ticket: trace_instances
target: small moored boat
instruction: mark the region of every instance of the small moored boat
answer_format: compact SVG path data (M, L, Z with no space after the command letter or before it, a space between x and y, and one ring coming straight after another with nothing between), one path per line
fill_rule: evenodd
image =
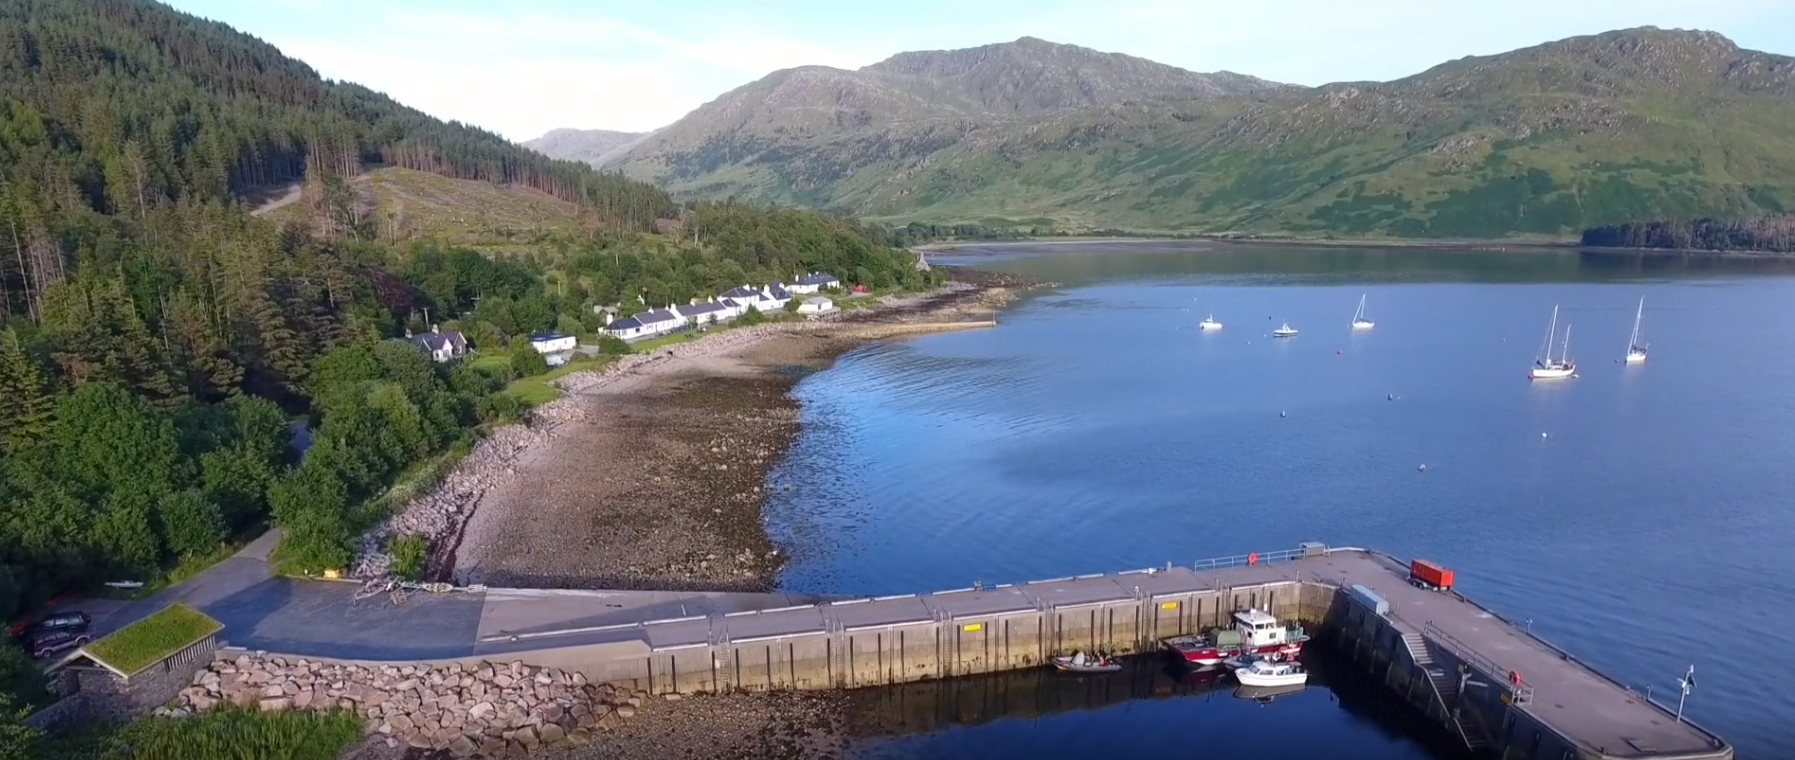
M1367 329L1375 327L1375 323L1365 315L1366 296L1362 294L1358 307L1351 323L1352 329Z
M1624 358L1624 363L1629 364L1644 363L1647 358L1647 346L1641 342L1640 328L1643 315L1643 296L1639 303L1633 330L1629 342L1629 347Z
M1261 660L1253 663L1245 668L1235 671L1235 678L1242 686L1263 687L1280 687L1306 684L1307 673L1299 662L1277 662Z
M1298 330L1290 326L1285 322L1278 328L1272 331L1273 337L1282 338L1293 337L1298 334Z
M1568 324L1559 357L1555 360L1552 355L1553 344L1556 337L1556 324L1558 316L1558 307L1555 306L1546 341L1542 348L1542 355L1530 370L1529 375L1530 379L1555 379L1575 377L1576 368L1568 353L1568 347L1570 328Z
M1261 705L1268 705L1278 697L1304 692L1307 684L1298 684L1276 687L1239 686L1233 693L1236 698L1258 702Z
M1218 330L1222 328L1223 324L1215 319L1212 313L1199 324L1200 329L1204 331Z
M1051 658L1050 662L1058 671L1072 673L1106 673L1120 671L1123 667L1119 662L1105 655L1100 654L1094 657L1088 657L1081 651L1071 656L1061 656Z

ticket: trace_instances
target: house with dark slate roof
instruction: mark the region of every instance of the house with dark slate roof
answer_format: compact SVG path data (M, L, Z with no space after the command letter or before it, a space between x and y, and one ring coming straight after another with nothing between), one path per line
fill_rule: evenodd
M691 325L710 325L722 323L733 317L723 305L714 301L704 301L684 306L677 307L678 313L687 319Z
M826 288L837 288L841 287L841 281L835 275L825 272L812 272L800 278L790 286L789 290L793 293L800 294L806 294L815 293Z
M766 312L782 310L791 299L792 294L783 283L774 283L762 292L754 305L762 312Z
M645 337L649 334L644 324L637 317L632 316L608 321L604 329L609 334L620 339L629 340Z
M433 326L431 332L414 336L408 336L407 340L427 353L436 362L445 362L464 357L468 349L468 344L464 335L458 331L443 331Z
M605 329L610 335L625 340L638 340L653 337L675 331L686 326L687 319L670 307L641 312L628 317L613 320L606 325Z

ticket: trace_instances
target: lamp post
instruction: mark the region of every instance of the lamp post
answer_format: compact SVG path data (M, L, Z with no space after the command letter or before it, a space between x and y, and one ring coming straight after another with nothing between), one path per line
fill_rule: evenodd
M1680 695L1676 715L1676 719L1679 724L1682 720L1686 699L1695 687L1694 666L1690 665L1685 676L1679 679Z

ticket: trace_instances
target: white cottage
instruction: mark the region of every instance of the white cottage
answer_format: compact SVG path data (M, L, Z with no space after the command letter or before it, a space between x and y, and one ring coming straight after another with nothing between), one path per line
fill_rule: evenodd
M800 294L811 294L827 288L837 288L841 287L841 281L835 275L825 272L812 272L800 278L789 287L790 292Z
M577 338L574 336L550 332L541 332L530 335L529 339L533 348L543 354L556 354L574 350L577 346Z

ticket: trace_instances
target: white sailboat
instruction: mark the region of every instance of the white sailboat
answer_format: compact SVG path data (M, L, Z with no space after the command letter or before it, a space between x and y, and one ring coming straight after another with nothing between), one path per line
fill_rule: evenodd
M1284 338L1293 337L1298 334L1298 330L1290 326L1285 321L1279 328L1272 330L1272 336L1278 338Z
M1362 294L1358 307L1351 324L1353 329L1368 329L1374 327L1375 323L1365 316L1366 295Z
M1555 306L1546 341L1542 348L1542 356L1537 359L1528 376L1533 379L1555 379L1575 376L1575 365L1568 355L1568 347L1570 326L1567 327L1559 358L1555 360L1552 356L1552 348L1556 333L1556 323L1558 316L1558 307Z
M1624 360L1626 364L1643 363L1647 357L1647 346L1641 342L1640 331L1643 313L1643 296L1640 300L1634 326L1629 341L1629 346Z
M1214 318L1213 313L1210 313L1208 317L1203 320L1199 325L1202 331L1218 330L1223 327L1222 323L1218 321Z

